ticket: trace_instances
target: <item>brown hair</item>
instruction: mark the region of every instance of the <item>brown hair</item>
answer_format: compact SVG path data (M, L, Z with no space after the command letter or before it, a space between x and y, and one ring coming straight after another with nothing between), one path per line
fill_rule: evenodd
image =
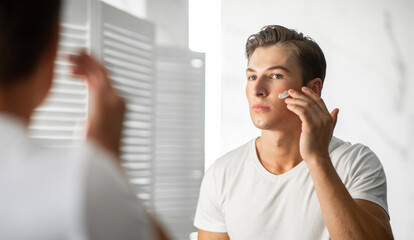
M32 73L38 61L48 44L51 40L53 31L58 23L60 12L61 0L41 0L43 1L33 0L17 1L11 0L1 0L0 5L0 86L8 86L20 81L25 77Z
M279 25L270 25L262 28L260 32L252 35L247 39L246 46L246 56L250 61L250 58L257 47L279 44L288 47L292 47L302 69L303 80L303 85L305 85L311 80L315 78L320 78L324 82L326 71L326 61L323 52L316 42L308 36L305 36L301 33L291 29L288 29Z

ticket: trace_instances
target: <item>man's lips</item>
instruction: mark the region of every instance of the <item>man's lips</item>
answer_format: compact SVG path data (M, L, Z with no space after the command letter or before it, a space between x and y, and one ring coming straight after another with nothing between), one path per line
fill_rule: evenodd
M255 104L252 106L252 110L255 111L270 111L270 107L266 105L262 104Z

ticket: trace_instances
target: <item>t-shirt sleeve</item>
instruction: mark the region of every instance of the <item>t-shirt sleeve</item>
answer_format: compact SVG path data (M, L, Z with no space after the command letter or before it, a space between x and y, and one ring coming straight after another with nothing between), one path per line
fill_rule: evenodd
M216 183L217 179L215 177L215 164L205 173L201 186L194 223L194 227L195 226L199 229L211 232L227 232L223 215L220 202L219 190Z
M120 166L115 163L116 160L97 146L92 143L88 143L87 149L85 154L88 162L88 166L85 172L86 176L85 199L85 207L86 219L85 223L89 238L94 239L153 239L152 226L146 211L138 199L133 192L122 171Z
M362 199L370 201L375 203L381 206L388 214L387 195L387 186L385 173L382 165L380 161L376 155L367 147L360 145L359 144L356 150L355 148L352 154L354 159L352 163L351 168L349 174L350 180L348 189L353 199Z

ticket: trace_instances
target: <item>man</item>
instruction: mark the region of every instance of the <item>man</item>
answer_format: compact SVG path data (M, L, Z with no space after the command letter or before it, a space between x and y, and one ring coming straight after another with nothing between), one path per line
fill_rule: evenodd
M47 95L51 87L59 34L59 20L61 0L47 0L41 1L27 0L25 1L0 1L0 164L0 239L161 239L165 239L163 233L151 219L132 192L117 161L125 105L112 86L105 70L97 61L84 52L72 57L73 73L85 79L89 87L91 105L88 120L87 142L78 149L53 149L39 147L26 137L26 129L35 108L40 105Z
M247 239L348 239L393 239L389 221L386 197L386 179L381 163L370 149L360 144L352 145L332 136L338 114L338 109L329 112L320 96L326 70L326 64L323 52L314 41L299 32L275 25L264 27L260 32L249 37L246 44L246 53L248 60L246 92L253 124L261 130L261 136L234 150L217 160L207 171L203 180L194 224L199 230L198 239ZM278 98L286 89L289 97L285 99Z

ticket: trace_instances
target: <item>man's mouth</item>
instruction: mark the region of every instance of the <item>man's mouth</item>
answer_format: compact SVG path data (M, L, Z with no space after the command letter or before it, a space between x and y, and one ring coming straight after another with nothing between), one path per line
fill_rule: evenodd
M256 112L265 112L270 111L270 107L266 105L262 104L255 104L252 106L252 110Z

